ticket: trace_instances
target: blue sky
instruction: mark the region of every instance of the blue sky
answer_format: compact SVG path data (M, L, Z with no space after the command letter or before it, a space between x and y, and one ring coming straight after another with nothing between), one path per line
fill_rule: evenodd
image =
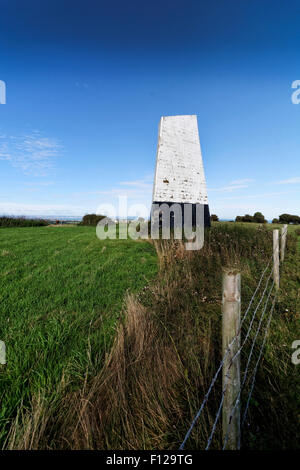
M257 0L163 1L113 1L1 0L0 31L0 79L6 82L6 104L0 104L0 213L35 215L79 215L95 211L101 203L116 203L117 195L128 195L130 204L142 203L150 207L159 120L162 115L197 114L211 212L225 219L260 210L270 219L284 212L300 214L300 106L292 103L292 82L300 78L300 1Z

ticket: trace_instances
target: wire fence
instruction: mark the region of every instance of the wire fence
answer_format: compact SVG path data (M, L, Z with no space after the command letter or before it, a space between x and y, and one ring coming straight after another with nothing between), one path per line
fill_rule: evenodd
M233 338L228 345L226 350L214 376L213 377L199 409L192 421L190 426L179 448L182 451L193 430L200 418L207 403L221 371L223 374L223 379L221 395L217 410L205 448L205 451L209 449L212 443L223 408L225 397L232 380L231 373L236 360L239 358L247 343L247 350L244 352L247 358L238 392L233 402L228 414L229 417L223 432L222 450L227 448L232 426L233 426L234 417L238 417L238 449L240 441L240 429L244 426L255 384L258 368L262 357L270 326L275 306L277 290L277 280L276 278L279 267L275 265L278 261L274 255L278 248L275 243L272 256L268 261L262 273L244 314L241 319L240 325ZM240 421L240 412L242 393L245 389L247 383L251 385L245 403L246 403L242 419ZM252 374L249 374L251 361L258 346L258 340L262 338L257 360L254 366ZM273 231L273 240L278 239L278 231ZM282 231L282 236L286 237L286 226ZM250 317L247 328L245 328L246 321ZM285 250L285 239L281 245ZM284 260L284 253L281 253L281 260ZM241 342L241 333L243 333L243 339Z
M224 441L223 450L225 450L228 440L230 427L231 425L233 416L239 404L240 404L241 394L245 384L250 364L257 338L261 328L262 324L269 302L270 297L274 287L275 283L273 282L272 286L268 294L258 326L251 347L246 366L244 373L243 380L237 397L234 405L231 411L229 419L229 423L228 430L225 437ZM269 324L268 322L264 332L268 331Z

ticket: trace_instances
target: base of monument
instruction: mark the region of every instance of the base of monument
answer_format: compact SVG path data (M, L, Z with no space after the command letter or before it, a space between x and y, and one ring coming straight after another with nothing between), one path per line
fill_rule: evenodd
M198 204L190 204L188 205L192 207L192 226L195 227L197 222L196 217L197 206L203 206L204 212L204 228L209 227L211 226L210 217L209 205L207 204L200 204L196 203ZM157 207L158 205L160 209L160 207L165 204L166 205L170 208L173 204L178 204L181 208L182 218L181 223L183 227L184 223L184 206L188 204L183 203L165 202L160 201L158 202L153 201L151 210L151 214L150 219L152 218L153 210L158 208ZM175 222L174 224L175 220L174 214L171 210L170 217L170 227L174 229ZM161 221L161 214L160 216L160 223Z

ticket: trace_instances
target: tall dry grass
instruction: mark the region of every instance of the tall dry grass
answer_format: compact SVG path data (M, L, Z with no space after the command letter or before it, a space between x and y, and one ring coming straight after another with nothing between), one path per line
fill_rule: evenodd
M127 295L125 314L117 332L112 350L101 372L91 380L85 382L83 388L73 396L66 399L67 416L61 424L66 446L73 449L153 449L176 448L182 436L182 429L195 412L195 404L202 397L214 371L215 349L214 330L217 317L194 315L190 297L202 294L196 292L196 286L191 267L191 255L186 252L182 243L156 243L160 266L160 274L156 282L138 296ZM212 422L210 414L206 412L199 434L198 439L207 437L208 429ZM207 297L198 298L204 305ZM58 440L62 441L62 436L58 436Z
M63 401L51 407L39 400L33 401L29 416L19 416L12 427L7 448L125 449L177 449L190 423L201 403L221 358L221 289L222 267L232 266L241 268L243 279L243 308L247 305L262 270L271 254L272 234L265 230L221 227L207 232L204 249L197 252L186 252L182 243L178 241L155 241L160 267L158 278L137 296L130 295L126 297L124 314L117 331L113 346L101 370L92 377L87 374L80 390L70 391L67 386ZM207 405L188 442L187 448L199 449L204 447L213 423L221 393L221 385L218 380ZM220 447L221 430L218 425L212 448ZM266 363L268 368L277 366Z

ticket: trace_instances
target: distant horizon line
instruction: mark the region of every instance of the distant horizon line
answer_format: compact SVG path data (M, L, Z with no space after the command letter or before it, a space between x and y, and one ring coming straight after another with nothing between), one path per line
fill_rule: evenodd
M62 215L44 215L42 214L38 215L6 214L0 214L0 217L24 218L29 219L36 219L57 220L63 221L66 220L80 220L87 214L85 214L81 216L77 215L78 216ZM219 218L219 221L223 222L227 222L234 221L235 218ZM127 220L133 220L136 218L128 215ZM115 219L119 219L122 220L126 218L122 217L116 216ZM267 223L271 223L273 219L266 219Z

